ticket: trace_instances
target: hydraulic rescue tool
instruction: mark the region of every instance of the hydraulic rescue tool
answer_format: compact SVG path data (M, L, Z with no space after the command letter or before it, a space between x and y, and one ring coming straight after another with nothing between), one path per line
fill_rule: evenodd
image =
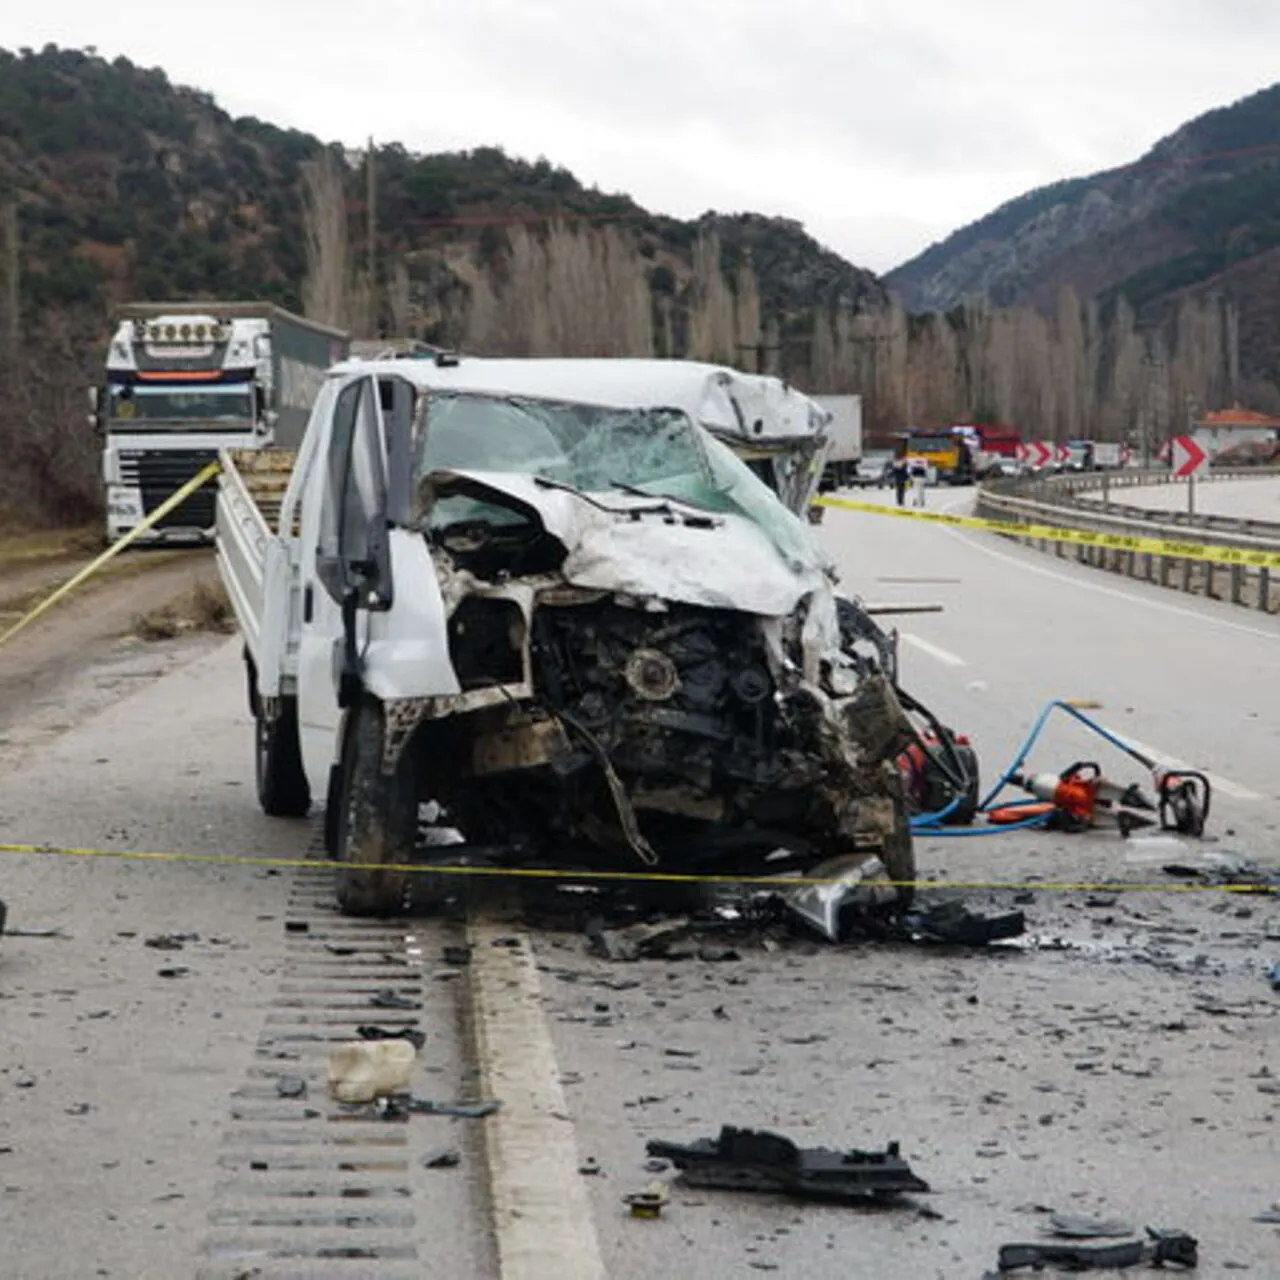
M1137 784L1123 787L1103 777L1099 764L1080 761L1059 774L1045 773L1030 775L1014 774L1010 781L1038 799L1053 805L1046 825L1064 830L1075 831L1114 824L1124 837L1138 829L1155 825L1155 818L1144 815L1156 813L1156 806L1141 791ZM1014 813L1024 817L1027 811L1014 809Z
M966 739L941 726L927 710L899 691L905 710L922 715L929 725L897 759L910 806L914 811L912 830L937 836L974 836L1033 827L1048 827L1072 832L1108 826L1124 835L1151 826L1191 837L1203 836L1210 810L1211 786L1208 776L1197 770L1162 764L1070 703L1058 699L1046 704L1014 759L979 803L973 804L978 764ZM1081 761L1058 773L1031 773L1025 764L1054 710L1062 712L1143 767L1151 777L1151 788L1116 783L1104 776L1097 762ZM1012 785L1033 798L1001 802L1000 797ZM986 826L959 831L951 824L967 825L976 815L986 820Z

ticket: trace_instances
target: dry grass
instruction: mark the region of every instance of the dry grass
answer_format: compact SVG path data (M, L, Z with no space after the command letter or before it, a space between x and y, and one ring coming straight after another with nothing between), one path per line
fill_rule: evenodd
M0 512L0 568L35 565L44 562L55 562L102 550L103 545L103 527L97 523L70 529L33 529L8 519Z
M231 634L235 629L234 614L224 588L220 582L199 582L187 592L163 606L135 619L134 634L143 640L151 642L172 639L183 635L206 632L218 634Z

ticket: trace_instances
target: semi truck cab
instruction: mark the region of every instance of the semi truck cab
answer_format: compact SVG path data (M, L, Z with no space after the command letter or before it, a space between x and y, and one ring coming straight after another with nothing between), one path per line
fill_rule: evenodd
M108 542L117 541L226 448L248 449L279 445L296 447L328 366L347 355L348 338L267 304L207 303L133 304L121 309L107 355L104 385L90 393L95 424L104 440L103 471ZM192 495L143 536L149 542L200 543L213 541L215 494L210 486Z

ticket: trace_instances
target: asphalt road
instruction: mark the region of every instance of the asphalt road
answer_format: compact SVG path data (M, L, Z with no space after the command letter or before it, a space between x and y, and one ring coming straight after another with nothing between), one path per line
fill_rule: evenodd
M1280 480L1273 478L1200 481L1195 484L1194 499L1197 514L1280 522ZM1111 501L1156 511L1172 511L1185 512L1188 508L1188 491L1185 483L1176 483L1111 489ZM1080 495L1083 499L1102 501L1101 490L1089 490Z
M904 683L975 741L990 774L1010 760L1039 710L1052 697L1095 701L1100 721L1169 755L1214 771L1220 781L1209 843L1012 833L989 839L919 840L920 874L954 883L1023 882L1027 892L961 890L974 907L1025 909L1035 946L1011 955L871 946L744 954L739 964L645 962L624 966L583 958L577 938L547 938L541 944L552 970L551 1016L581 1145L607 1172L592 1182L601 1247L612 1274L844 1276L978 1277L994 1265L999 1243L1038 1238L1045 1208L1188 1229L1202 1239L1202 1275L1280 1274L1280 1234L1248 1219L1276 1199L1275 1050L1280 1004L1265 978L1280 949L1278 901L1170 893L1163 865L1236 851L1274 863L1280 753L1269 695L1280 672L1280 626L1057 562L980 535L829 510L823 533L852 587L868 598L943 602L946 612L903 621ZM641 1183L645 1141L713 1136L722 1123L773 1128L814 1144L879 1147L893 1139L933 1187L928 1220L909 1210L869 1214L717 1192L679 1193L665 1224L638 1223L621 1214L618 1194ZM1053 771L1096 757L1118 778L1146 780L1081 730L1050 732L1029 763ZM933 507L963 510L967 494L930 492ZM1152 886L1149 894L1107 892L1113 881ZM1036 888L1045 881L1100 886L1063 891Z
M1276 1201L1279 1001L1265 975L1280 955L1280 898L1185 891L1162 867L1237 854L1275 864L1280 752L1272 707L1280 669L1280 621L1093 573L984 536L832 510L822 530L851 588L870 598L942 602L946 612L902 620L904 683L977 744L989 778L1009 759L1048 698L1090 699L1101 722L1218 780L1208 842L1026 834L919 842L921 876L955 885L1003 883L1021 888L954 890L974 907L1027 912L1029 943L997 952L739 938L736 960L670 959L621 964L591 957L575 929L473 912L470 966L441 960L463 928L451 919L359 926L333 919L323 873L282 867L4 855L0 883L14 929L62 932L0 941L0 1274L34 1280L97 1276L612 1276L981 1277L1003 1242L1039 1238L1045 1207L1189 1230L1201 1239L1201 1276L1280 1275L1280 1230L1250 1220ZM86 666L57 714L39 707L9 725L10 768L0 780L0 829L6 842L297 858L314 845L313 823L268 821L256 809L237 643L200 642L111 652L108 667ZM903 1207L872 1212L678 1186L657 1222L631 1218L620 1197L649 1183L644 1142L712 1136L722 1123L772 1128L813 1144L878 1147L893 1139L933 1191ZM425 1029L414 1093L444 1098L491 1091L508 1104L488 1120L346 1117L323 1093L327 1047L365 1019ZM1048 770L1093 757L1125 781L1145 779L1081 730L1051 731L1030 763ZM426 1170L421 1157L442 1144L458 1148L458 1166ZM370 1004L387 983L412 1007L400 1014ZM305 1080L305 1100L276 1097L281 1073ZM145 945L157 934L187 934L172 952ZM969 495L942 491L929 501L960 509ZM100 691L81 714L76 689Z

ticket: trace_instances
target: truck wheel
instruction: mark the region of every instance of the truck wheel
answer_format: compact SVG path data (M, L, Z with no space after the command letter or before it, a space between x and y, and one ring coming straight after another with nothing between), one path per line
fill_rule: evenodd
M276 719L268 719L260 703L255 709L255 754L257 793L262 808L267 815L282 817L303 817L309 812L311 798L309 786L301 760L296 700L284 699Z
M404 910L408 885L406 872L380 870L381 866L408 864L413 852L417 827L418 789L410 752L403 755L395 774L388 776L381 769L385 717L379 704L365 700L352 709L343 746L343 760L337 812L336 843L341 867L337 873L336 888L339 907L344 914L355 916L392 915Z

